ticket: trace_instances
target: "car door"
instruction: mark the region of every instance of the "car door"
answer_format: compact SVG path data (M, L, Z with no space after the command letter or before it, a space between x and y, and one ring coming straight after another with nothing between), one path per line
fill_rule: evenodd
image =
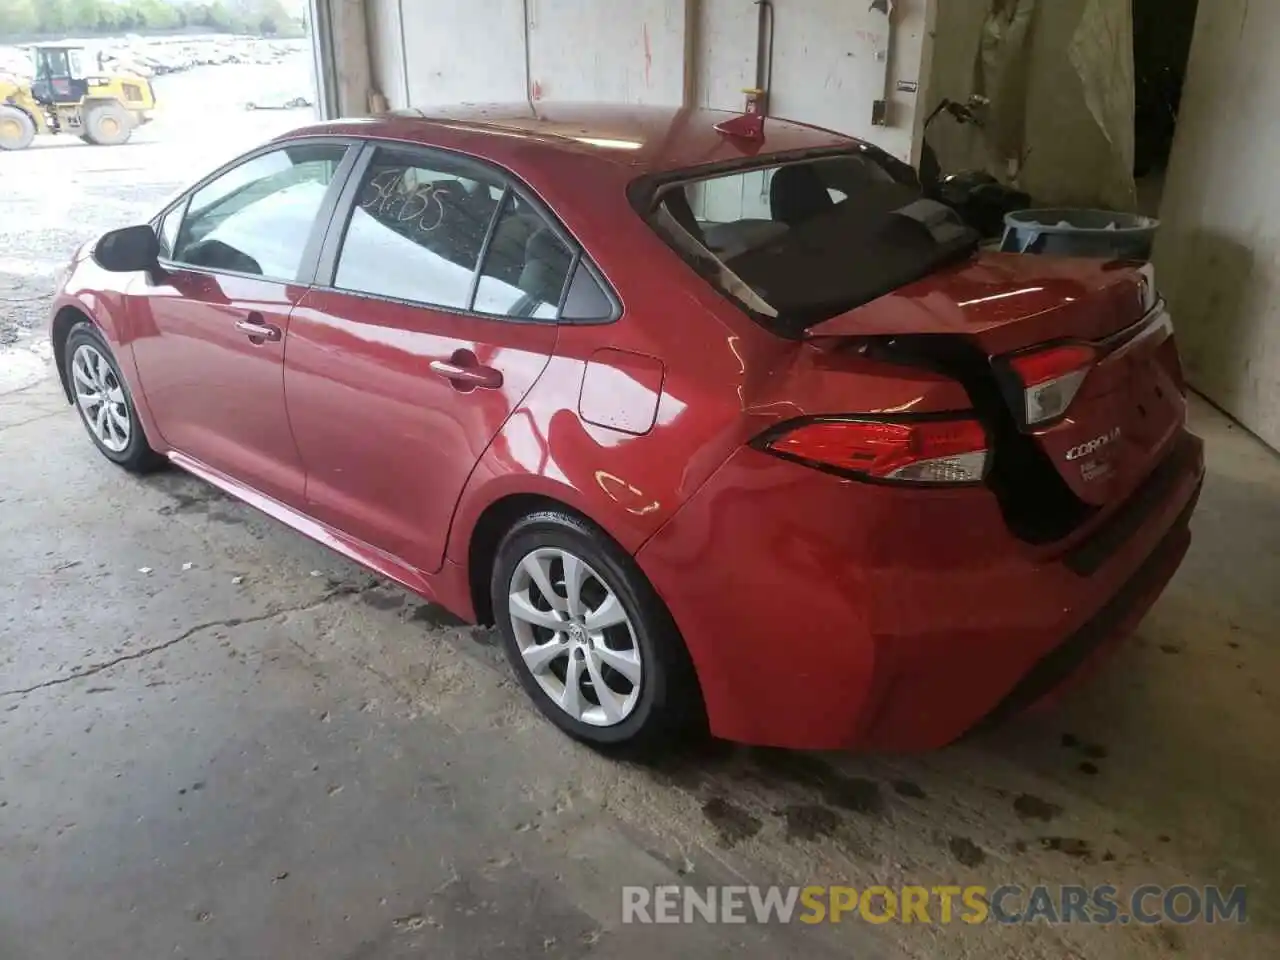
M421 570L431 572L441 567L451 516L465 484L480 456L548 364L557 338L556 318L574 253L565 235L527 196L487 165L440 150L382 145L368 148L339 205L342 219L330 231L317 282L293 312L284 383L293 431L307 473L307 501L310 514Z
M349 143L302 141L262 152L230 168L197 189L159 221L163 274L138 282L130 292L134 355L147 400L165 444L267 495L297 508L302 505L306 479L286 415L283 387L283 360L291 311L306 289L341 182Z

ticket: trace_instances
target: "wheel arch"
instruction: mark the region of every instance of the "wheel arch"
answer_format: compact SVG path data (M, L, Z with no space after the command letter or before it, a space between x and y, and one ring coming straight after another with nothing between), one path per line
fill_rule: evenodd
M43 124L33 111L23 104L11 99L10 100L0 101L0 105L11 108L25 115L32 123L37 133L42 132Z
M495 621L489 587L497 551L504 537L521 519L539 511L550 510L561 511L590 525L616 541L603 526L581 510L554 496L540 492L516 492L500 496L483 509L469 533L466 554L467 585L476 623L491 626Z
M78 323L87 322L97 326L93 319L84 310L77 306L67 305L58 310L52 322L50 336L58 376L68 403L74 402L66 366L65 348L71 331Z

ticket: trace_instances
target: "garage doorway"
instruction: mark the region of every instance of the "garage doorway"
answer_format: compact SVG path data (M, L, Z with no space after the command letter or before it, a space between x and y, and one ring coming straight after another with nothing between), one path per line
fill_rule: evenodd
M1200 0L1133 0L1135 103L1135 154L1134 173L1140 211L1151 216L1157 216L1163 195L1165 178L1172 150L1198 8Z

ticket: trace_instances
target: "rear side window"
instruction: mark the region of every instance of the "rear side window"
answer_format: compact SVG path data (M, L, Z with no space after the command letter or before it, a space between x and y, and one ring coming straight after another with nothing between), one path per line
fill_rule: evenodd
M544 321L614 319L614 304L583 264L584 257L550 216L522 189L516 190L502 173L466 157L435 149L378 146L359 181L337 258L332 285L337 289L440 308L505 318Z
M332 181L348 148L341 144L299 144L258 155L231 169L194 193L171 246L170 260L180 264L241 273L288 282L296 280L310 235ZM162 224L162 247L170 230L171 214Z
M475 311L518 318L556 319L574 255L541 216L515 194L509 192L493 234L478 284L474 306Z
M561 317L564 321L583 322L597 322L609 320L613 317L615 309L612 301L585 263L580 261L575 271L565 298Z
M334 285L340 289L456 309L469 308L473 282L487 235L505 186L494 173L463 158L409 150L379 148L364 174L338 260Z

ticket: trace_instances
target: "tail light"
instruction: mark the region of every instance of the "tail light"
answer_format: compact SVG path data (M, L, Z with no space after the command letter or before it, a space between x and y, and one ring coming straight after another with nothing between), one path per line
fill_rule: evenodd
M824 418L779 426L762 437L756 446L774 455L857 479L918 484L971 484L983 481L989 460L989 443L983 426L974 418L888 421L846 418Z
M1060 418L1066 412L1099 358L1095 347L1085 344L1069 344L1017 355L1007 361L1009 368L1022 386L1024 416L1026 425L1040 424Z

